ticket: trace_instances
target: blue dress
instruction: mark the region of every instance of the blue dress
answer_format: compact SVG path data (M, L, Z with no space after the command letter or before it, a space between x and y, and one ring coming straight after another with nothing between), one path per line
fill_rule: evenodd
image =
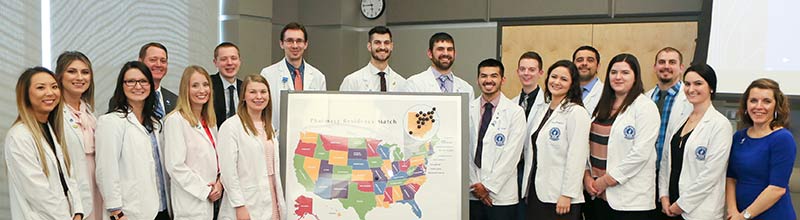
M788 189L788 185L796 155L796 144L790 131L785 128L777 130L766 136L759 138L752 138L746 135L747 128L735 132L733 138L727 177L736 179L736 198L737 206L740 212L752 204L757 197L768 185L772 185L785 188L787 192L771 207L761 214L752 218L771 220L791 220L796 218Z

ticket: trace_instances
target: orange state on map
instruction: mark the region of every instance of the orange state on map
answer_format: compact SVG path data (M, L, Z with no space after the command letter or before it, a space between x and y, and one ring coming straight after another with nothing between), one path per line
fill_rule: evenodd
M409 134L413 136L418 138L422 138L432 129L434 124L436 120L434 117L435 113L435 107L431 111L425 112L421 111L415 112L407 112L407 116L408 118L407 123L407 127Z

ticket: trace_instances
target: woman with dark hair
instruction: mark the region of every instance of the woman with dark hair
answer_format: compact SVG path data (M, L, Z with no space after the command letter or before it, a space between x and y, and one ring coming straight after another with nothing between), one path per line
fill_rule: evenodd
M693 106L693 110L681 126L667 131L668 145L663 149L661 165L658 175L659 199L661 203L661 211L667 215L669 219L722 219L724 215L724 192L726 167L730 150L732 128L727 118L715 109L712 103L716 88L717 82L715 71L708 64L700 64L689 67L684 74L684 91L688 101Z
M222 125L219 131L218 145L223 146L219 150L219 157L221 172L221 179L225 187L222 204L220 208L219 218L224 220L243 219L265 220L270 219L285 219L287 215L285 205L279 172L280 173L279 146L276 134L271 121L273 107L270 92L270 85L262 76L253 74L245 77L242 84L243 90L237 109L237 114L226 120Z
M97 121L96 142L97 165L96 174L100 190L104 199L104 205L111 214L111 219L169 219L167 208L169 204L167 186L168 179L162 167L163 159L163 152L161 146L161 130L160 117L154 112L155 103L153 78L148 68L142 63L138 61L132 61L123 65L118 77L114 93L110 100L110 108L108 113L99 117Z
M778 83L770 79L761 78L754 81L750 84L741 99L738 113L745 128L736 132L733 136L726 182L726 191L727 217L734 220L745 219L785 220L796 219L790 195L787 191L788 185L795 159L796 151L796 145L793 135L788 129L790 109L788 99L781 90Z
M73 163L86 217L88 219L100 220L105 218L107 214L103 214L102 201L95 177L95 147L94 136L96 125L94 93L94 86L92 64L86 55L78 51L67 51L58 56L55 77L60 86L64 105L63 111L65 144L68 150Z
M69 155L63 140L61 102L61 93L57 82L51 71L42 67L34 67L27 70L20 75L16 87L16 101L19 114L6 136L4 151L8 174L11 215L11 219L82 219L83 211L80 193L76 182Z
M623 53L614 57L609 63L602 95L593 114L594 118L590 131L590 153L589 162L591 167L584 173L584 187L592 199L587 215L596 216L601 219L649 219L651 211L655 209L654 203L656 171L656 159L655 144L660 120L656 104L644 95L639 63L635 56Z
M534 119L532 128L537 128L530 131L531 141L524 144L526 148L532 148L536 158L533 159L532 172L525 172L525 176L530 176L530 181L526 181L522 191L523 195L528 195L528 219L581 219L580 203L584 202L582 191L582 179L589 151L588 139L591 120L586 110L582 105L582 94L577 67L571 62L567 60L556 61L549 69L545 81L546 89L544 93L545 102L537 105L538 112L545 112Z

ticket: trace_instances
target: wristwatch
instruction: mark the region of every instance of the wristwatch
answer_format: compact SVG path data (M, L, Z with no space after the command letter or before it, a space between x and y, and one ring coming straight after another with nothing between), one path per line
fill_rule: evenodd
M124 213L120 211L118 215L113 215L113 213L110 217L111 220L117 220L121 219L124 215Z
M742 213L742 214L744 218L744 219L749 220L752 218L751 214L745 209Z

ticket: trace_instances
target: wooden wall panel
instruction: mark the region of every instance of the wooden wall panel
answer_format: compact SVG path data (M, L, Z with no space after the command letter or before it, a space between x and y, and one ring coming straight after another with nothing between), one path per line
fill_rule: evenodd
M637 57L640 63L645 90L651 89L655 84L657 79L653 68L655 59L656 52L662 48L669 46L678 49L683 55L683 62L686 68L688 68L693 58L695 47L695 41L697 34L697 29L696 22L668 22L664 23L641 23L619 24L599 24L595 25L593 36L595 47L601 52L601 66L598 72L603 80L611 58L620 53L630 53Z
M697 33L697 22L662 22L657 23L594 24L570 25L543 25L521 26L508 26L502 28L502 61L506 69L505 73L507 80L503 87L504 94L510 98L516 96L521 88L516 72L518 58L523 52L531 50L538 52L543 56L543 65L542 69L546 71L549 66L556 61L562 59L570 60L574 49L582 45L592 45L599 50L601 58L598 76L604 80L609 59L622 52L630 53L638 57L642 71L642 79L647 91L655 85L656 80L653 67L656 52L662 48L668 46L674 47L681 51L684 57L683 61L687 68L693 58ZM544 85L541 79L539 85Z
M513 26L503 27L502 42L502 60L505 70L506 83L504 84L502 89L505 95L510 98L517 96L521 90L521 86L516 72L519 56L528 51L534 51L540 54L543 59L543 64L541 68L546 72L547 68L553 63L559 60L564 59L571 60L572 53L574 49L582 45L587 45L592 43L592 25L588 24L584 25L548 25L526 26ZM544 77L540 81L540 85L543 85Z

